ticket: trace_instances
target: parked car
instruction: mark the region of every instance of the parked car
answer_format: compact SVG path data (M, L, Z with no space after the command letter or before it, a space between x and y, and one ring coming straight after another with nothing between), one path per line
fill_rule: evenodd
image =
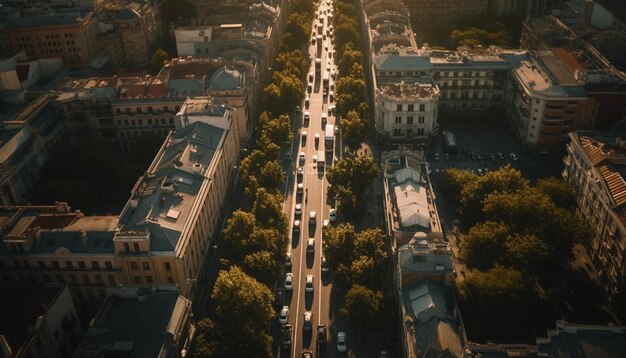
M291 344L292 338L292 326L288 324L287 324L282 327L281 334L281 346L284 348L289 348Z
M292 263L292 259L291 261L292 256L291 252L287 252L286 255L285 262L285 266L290 267L291 267Z
M291 273L287 273L285 276L285 289L289 291L293 290L293 274Z
M315 248L315 243L314 238L309 238L307 241L307 253L313 253Z
M295 220L293 223L293 231L296 235L297 234L300 232L300 228L301 224L300 220Z
M330 222L335 222L337 218L336 208L331 208L329 212L329 218Z
M305 161L305 156L306 156L304 151L302 152L300 152L299 157L299 163L300 165L304 165Z
M318 325L317 332L317 340L318 344L322 347L325 347L327 343L327 329L326 325Z
M312 313L309 311L307 311L303 313L304 318L303 327L304 331L311 331L312 327Z
M312 225L314 225L316 222L316 212L314 211L310 211L309 219L309 223Z
M278 320L280 324L285 324L288 322L289 308L288 306L283 306L278 316Z
M302 213L302 204L299 203L295 205L295 214L298 218Z
M338 332L337 335L337 350L340 352L346 352L347 348L346 341L346 333L344 332Z
M314 279L313 275L306 275L305 286L305 292L309 292L310 293L314 291Z

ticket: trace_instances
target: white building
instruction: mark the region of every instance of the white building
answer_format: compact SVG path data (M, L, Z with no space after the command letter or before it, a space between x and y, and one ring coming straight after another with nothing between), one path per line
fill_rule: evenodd
M439 95L439 87L431 80L420 80L413 83L384 83L377 86L375 97L375 128L379 134L388 138L392 141L411 140L415 139L424 140L439 130L437 118Z
M200 27L190 28L182 27L175 30L175 38L178 57L186 57L188 56L199 57L208 56L210 47L209 43L212 39L212 26Z

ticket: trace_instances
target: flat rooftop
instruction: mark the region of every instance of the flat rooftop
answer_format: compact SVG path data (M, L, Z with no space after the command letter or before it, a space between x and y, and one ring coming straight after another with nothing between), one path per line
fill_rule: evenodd
M216 151L221 146L226 130L201 122L195 122L167 136L166 143L156 156L155 161L133 190L135 191L128 204L129 210L125 210L120 218L120 230L126 233L150 233L150 251L174 251L186 223L191 219L196 202L205 199L198 196L203 185L209 180L206 176Z
M430 81L420 81L413 83L407 83L403 82L397 83L384 83L379 85L380 91L386 95L404 99L428 99L439 94L439 89L437 85Z

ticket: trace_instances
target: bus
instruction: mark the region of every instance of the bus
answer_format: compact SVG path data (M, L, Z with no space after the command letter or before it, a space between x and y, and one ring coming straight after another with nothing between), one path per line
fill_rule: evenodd
M455 136L453 132L446 131L442 131L444 142L445 151L453 154L457 152L457 142Z
M322 35L317 35L316 38L316 58L320 58L321 60L322 54L322 41L323 43Z
M325 131L325 150L328 152L332 152L334 143L334 125L332 124L326 124Z

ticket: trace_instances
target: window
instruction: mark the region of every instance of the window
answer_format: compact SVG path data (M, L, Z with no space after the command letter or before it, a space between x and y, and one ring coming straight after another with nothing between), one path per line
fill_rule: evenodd
M84 269L86 269L86 266L84 261L78 261L79 268Z
M140 107L136 107L136 112L138 113L142 113L142 108Z
M168 106L163 106L163 110L165 111L169 111Z
M65 264L68 269L73 269L73 262L69 261L65 261Z
M137 284L141 284L141 280L140 276L133 276L134 283Z
M395 119L395 123L398 124L402 123L402 117L398 116L396 116Z
M140 252L139 245L138 243L133 243L133 246L135 253L139 253Z
M133 270L138 270L138 266L137 262L130 262L131 268Z
M124 243L124 250L127 254L130 250L130 248L129 243Z
M96 261L92 261L91 264L92 264L92 268L95 269L99 269L99 262Z
M150 106L149 105L147 109L148 113L153 113L153 108Z
M424 128L418 128L417 130L417 134L420 135L424 135Z
M53 268L57 269L60 268L58 261L52 261L51 263Z
M74 274L70 274L69 276L70 280L70 283L73 285L77 285L78 283L77 276Z
M108 261L105 261L105 265L106 269L110 269L114 268L112 266L112 262Z
M150 266L148 262L143 262L143 269L146 270L150 270Z
M60 283L66 283L64 278L63 275L59 274L57 274L56 277L57 282Z
M82 275L82 279L84 284L86 285L90 285L90 279L88 275Z
M401 104L397 104L397 111L400 111L400 113L403 109L403 105Z
M145 277L147 285L148 284L152 284L153 282L153 280L152 276L149 275Z
M103 279L101 275L97 274L95 276L95 280L98 285L102 285L103 283Z
M168 276L168 283L173 284L174 282L174 280L172 276Z
M413 104L409 104L408 106L408 110L409 112L413 112L414 110L414 106Z
M423 111L421 112L425 111L425 104L420 104L419 107L419 111Z
M169 120L169 124L174 124L174 118L170 118Z
M407 124L413 124L413 118L414 117L411 116L407 117Z
M165 265L165 269L166 271L170 271L171 270L171 266L169 262L165 262L164 265Z
M131 125L134 126L135 126L135 120L131 120Z
M38 264L39 268L45 269L46 268L45 263L44 261L38 261Z
M162 125L166 124L165 118L161 118L161 124L164 124Z
M116 285L116 280L114 275L108 275L107 278L108 276L109 285L112 286Z
M402 133L401 129L397 128L395 129L394 130L394 136L401 136L402 134Z
M418 119L418 123L419 123L423 124L425 121L425 117L423 116L419 116Z
M138 125L141 126L143 126L143 120L139 119L138 121Z
M148 119L148 125L152 125L152 119Z

